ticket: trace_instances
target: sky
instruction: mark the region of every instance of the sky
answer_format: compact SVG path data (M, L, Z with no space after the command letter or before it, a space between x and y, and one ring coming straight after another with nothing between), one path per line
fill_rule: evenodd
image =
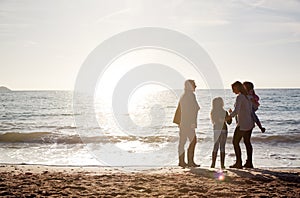
M300 88L300 0L202 0L140 0L136 1L122 0L117 1L113 0L100 1L96 0L83 1L73 0L41 0L37 1L29 0L18 1L10 0L0 0L0 86L6 86L15 90L73 90L79 70L90 53L105 40L119 33L136 28L147 27L159 27L166 28L183 33L198 43L208 54L214 63L222 79L223 84L229 88L232 83L237 80L248 80L254 82L256 88Z

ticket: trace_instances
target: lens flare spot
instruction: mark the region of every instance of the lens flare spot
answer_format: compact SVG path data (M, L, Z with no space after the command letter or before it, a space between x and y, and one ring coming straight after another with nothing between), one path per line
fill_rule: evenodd
M219 175L218 180L220 181L224 181L225 179L225 178L224 174L220 174L222 175Z
M225 179L225 175L223 171L217 171L215 174L215 179L219 181L224 181Z

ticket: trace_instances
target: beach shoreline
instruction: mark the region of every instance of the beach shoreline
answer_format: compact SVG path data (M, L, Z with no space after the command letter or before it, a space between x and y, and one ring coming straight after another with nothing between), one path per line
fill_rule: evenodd
M167 167L156 167L144 169L140 167L132 167L132 169L122 169L122 167L88 166L66 166L44 165L0 164L0 197L59 197L63 196L68 197L185 197L183 196L196 197L300 197L300 168L266 168L244 169L228 169L224 172L204 167L188 169L190 168L183 169L177 166Z

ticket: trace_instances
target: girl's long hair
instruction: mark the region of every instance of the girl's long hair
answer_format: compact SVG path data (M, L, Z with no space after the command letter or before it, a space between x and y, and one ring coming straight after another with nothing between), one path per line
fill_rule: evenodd
M212 123L218 122L220 118L225 120L226 112L223 107L224 107L224 103L222 98L220 97L216 97L218 98L214 98L212 102L211 119Z

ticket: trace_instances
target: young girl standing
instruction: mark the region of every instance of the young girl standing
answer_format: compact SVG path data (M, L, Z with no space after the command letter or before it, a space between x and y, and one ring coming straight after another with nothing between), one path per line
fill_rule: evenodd
M224 103L222 98L220 97L216 97L218 98L214 98L212 102L211 119L213 125L214 135L214 145L212 155L212 161L211 168L215 168L215 164L217 156L218 149L220 148L221 168L225 170L225 164L224 166L225 158L225 146L227 138L228 132L227 128L227 124L231 124L232 120L227 111L224 110Z

